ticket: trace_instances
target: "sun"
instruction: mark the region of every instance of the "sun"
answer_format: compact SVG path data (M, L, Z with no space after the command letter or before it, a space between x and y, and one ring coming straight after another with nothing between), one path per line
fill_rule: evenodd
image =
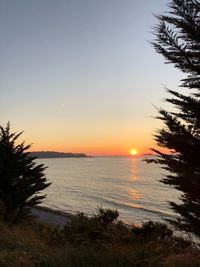
M131 148L130 154L134 156L138 155L138 150L134 148L132 150Z

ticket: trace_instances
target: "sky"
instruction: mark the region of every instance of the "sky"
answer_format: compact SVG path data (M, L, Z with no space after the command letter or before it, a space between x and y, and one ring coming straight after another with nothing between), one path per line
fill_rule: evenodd
M159 14L168 10L167 5L169 1L165 0L43 0L28 1L24 0L0 0L0 101L1 126L5 126L9 120L11 124L11 130L17 132L25 130L21 138L32 145L32 150L48 150L68 152L81 152L91 155L124 155L129 154L131 148L136 148L142 153L148 153L148 149L156 145L153 139L153 134L162 125L159 121L153 118L157 113L156 107L165 107L164 97L167 97L164 86L176 90L183 75L172 66L164 63L162 56L156 53L149 42L153 40L153 28L157 22L153 14Z

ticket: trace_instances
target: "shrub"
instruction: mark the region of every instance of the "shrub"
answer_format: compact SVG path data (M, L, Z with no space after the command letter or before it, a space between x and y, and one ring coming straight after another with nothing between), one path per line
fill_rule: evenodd
M132 226L132 232L135 236L135 237L145 241L150 240L162 240L167 238L171 238L173 234L173 230L169 229L167 225L159 222L148 221L148 222L143 223L141 227Z
M117 210L107 209L102 208L98 208L98 212L97 213L96 218L100 220L103 226L106 227L110 224L114 222L119 216L119 214Z
M95 243L99 245L105 243L112 242L115 238L119 238L122 236L120 235L122 228L124 233L130 230L121 222L115 222L119 215L117 211L115 210L99 208L97 213L90 217L86 216L84 213L79 213L72 217L70 224L65 226L64 230L65 234L67 240L76 244L82 244Z

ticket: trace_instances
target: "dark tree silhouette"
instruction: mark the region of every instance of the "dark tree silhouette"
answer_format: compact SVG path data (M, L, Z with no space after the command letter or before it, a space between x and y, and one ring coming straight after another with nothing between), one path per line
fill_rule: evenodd
M194 233L200 237L200 2L193 0L171 0L169 4L169 12L161 15L156 16L159 22L155 29L155 39L152 43L156 51L164 56L166 63L171 63L185 74L186 78L181 81L181 87L189 89L187 93L178 93L177 91L167 90L171 96L165 100L174 106L173 113L160 108L158 118L164 122L164 126L155 134L155 138L159 146L169 149L172 152L168 154L154 149L159 155L159 159L157 162L162 164L164 168L168 170L169 174L160 181L175 188L181 192L181 204L170 202L171 207L177 214L177 218L171 221L180 229Z
M8 222L15 223L21 220L30 215L30 208L40 203L44 199L45 195L37 194L38 193L49 186L51 184L46 182L46 179L43 172L46 167L42 164L37 165L34 161L35 159L34 157L30 157L27 151L30 147L30 145L25 146L24 142L16 145L17 138L22 134L22 132L18 134L10 132L10 127L9 122L5 128L0 125L0 194L1 210L4 220Z

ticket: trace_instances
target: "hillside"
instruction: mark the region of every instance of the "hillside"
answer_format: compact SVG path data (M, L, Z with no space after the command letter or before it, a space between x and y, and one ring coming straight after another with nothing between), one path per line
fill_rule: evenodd
M35 152L31 152L30 155L35 157L38 158L78 158L89 157L86 154L82 153L70 153L72 152L66 153L62 152L48 151L33 151Z

